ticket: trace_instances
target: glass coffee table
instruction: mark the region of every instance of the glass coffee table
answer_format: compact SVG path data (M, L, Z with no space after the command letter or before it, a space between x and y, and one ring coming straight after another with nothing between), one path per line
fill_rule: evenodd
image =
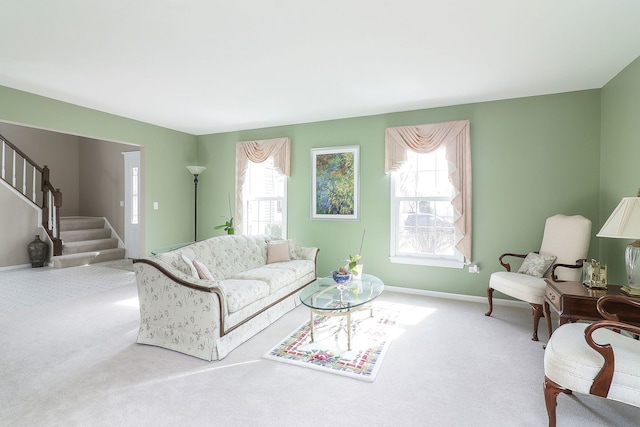
M364 273L360 279L353 279L341 287L330 277L319 278L304 288L300 294L301 303L310 308L310 332L311 342L314 342L314 315L318 314L322 316L346 316L347 348L351 351L351 337L352 331L351 316L353 312L368 308L371 310L371 316L373 316L373 310L371 302L384 291L384 283L378 277Z

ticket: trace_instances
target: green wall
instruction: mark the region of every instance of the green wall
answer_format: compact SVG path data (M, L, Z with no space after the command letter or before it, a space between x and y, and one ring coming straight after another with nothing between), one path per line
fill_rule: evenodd
M147 253L155 248L192 239L193 231L193 176L189 174L185 166L196 161L196 137L191 135L93 110L0 86L0 121L75 135L104 140L139 145L142 153L143 183L143 208L145 212L144 243ZM160 210L153 210L153 201L158 201Z
M345 256L357 250L363 228L367 234L363 254L366 271L378 275L389 285L483 296L490 273L499 269L496 257L506 251L523 252L538 249L545 217L555 213L582 214L594 221L591 255L609 264L609 278L612 283L624 283L623 250L628 241L595 238L595 234L622 196L633 196L640 185L640 171L635 163L640 157L636 120L640 113L640 60L636 60L602 89L313 123L201 136L190 135L61 102L0 86L0 121L98 139L140 145L142 150L146 250L191 239L193 234L193 177L185 170L187 164L200 164L208 167L199 179L199 239L220 233L212 229L227 215L227 193L234 191L235 145L237 141L288 136L292 138L292 174L289 184L289 235L301 244L320 246L319 273L326 274ZM470 119L471 125L474 203L473 222L474 232L473 261L481 266L481 274L471 274L464 270L391 264L388 259L389 245L389 177L383 173L385 127L446 121ZM310 148L354 144L361 145L361 217L359 221L311 221L310 216ZM152 210L154 200L160 203L160 210Z
M490 273L499 269L498 256L507 250L523 253L539 249L545 219L555 213L582 214L597 224L600 153L600 90L578 92L381 115L202 136L198 137L198 158L208 169L200 178L199 238L220 234L212 229L228 214L227 193L234 191L235 145L237 141L289 136L292 140L292 171L288 189L289 211L288 235L299 243L319 247L319 274L326 275L350 254L357 252L362 232L366 228L365 246L362 254L366 272L379 276L389 285L428 290L484 296ZM473 179L473 262L480 265L480 274L471 274L466 270L393 264L389 260L389 177L384 174L384 132L386 127L447 121L469 119L471 124ZM361 213L359 221L322 221L310 219L310 148L345 145L361 145ZM591 252L597 253L595 237Z
M640 134L637 129L640 116L640 58L638 58L611 81L601 90L602 104L602 120L600 182L600 227L622 198L635 196L640 186ZM624 248L632 240L600 238L600 256L602 261L608 264L608 278L610 283L627 284L624 266Z

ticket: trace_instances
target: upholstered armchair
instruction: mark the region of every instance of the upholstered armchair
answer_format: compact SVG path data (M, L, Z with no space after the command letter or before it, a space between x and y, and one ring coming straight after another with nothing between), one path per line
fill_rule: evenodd
M543 304L546 288L546 279L569 281L580 281L582 272L582 264L588 253L591 236L591 220L579 215L569 216L559 214L547 218L540 250L526 254L504 253L499 258L499 263L507 270L491 274L487 291L489 310L485 315L490 316L493 310L493 294L495 290L514 298L527 302L532 307L533 325L533 333L532 340L537 341L538 337L537 333L539 321L543 314ZM513 273L510 263L505 260L511 257L524 259L518 271Z
M550 427L556 427L556 414L557 398L560 393L569 393L574 392L594 395L640 407L640 342L636 338L640 333L640 327L625 323L614 314L608 312L605 308L611 302L629 304L640 310L640 301L621 296L606 296L599 299L597 305L598 310L605 320L595 322L591 324L581 323L566 323L554 331L545 349L544 360L544 393Z

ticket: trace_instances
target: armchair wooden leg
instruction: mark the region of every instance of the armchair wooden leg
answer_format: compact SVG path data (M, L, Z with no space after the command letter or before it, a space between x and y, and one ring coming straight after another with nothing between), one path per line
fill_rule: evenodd
M565 388L550 380L545 376L544 383L544 390L545 402L548 415L549 427L556 427L556 415L557 397L560 393L564 393L571 394L571 390Z
M487 290L487 295L489 307L489 311L485 313L485 316L489 316L492 314L493 306L492 296L493 296L494 289L490 287L488 287Z
M529 303L532 308L533 320L533 333L532 340L534 341L538 341L538 334L537 336L539 322L541 317L542 317L543 309L542 305L538 304L533 304Z
M552 329L550 312L550 308L548 302L545 301L543 305L544 315L546 322L548 331L548 335L550 339L552 334Z

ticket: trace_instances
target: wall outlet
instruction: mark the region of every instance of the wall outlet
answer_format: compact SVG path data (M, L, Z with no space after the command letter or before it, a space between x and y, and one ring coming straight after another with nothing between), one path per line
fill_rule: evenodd
M469 273L479 273L480 269L479 270L479 265L475 264L474 265L470 265L468 269Z

